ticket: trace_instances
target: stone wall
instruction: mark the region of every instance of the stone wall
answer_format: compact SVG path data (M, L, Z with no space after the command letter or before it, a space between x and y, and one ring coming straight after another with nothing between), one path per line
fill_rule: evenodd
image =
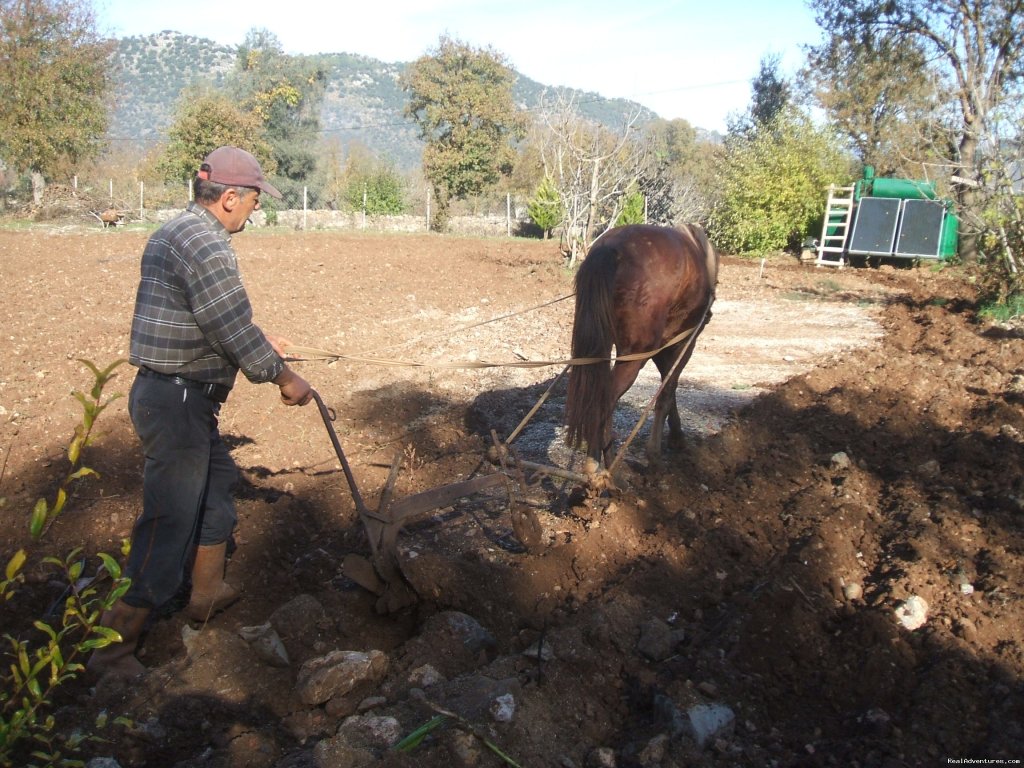
M277 220L276 227L293 229L415 233L429 231L425 217L407 215L385 216L368 216L364 218L362 214L327 210L285 210L276 212ZM448 233L481 236L491 236L500 237L523 234L531 225L530 221L513 219L510 223L504 216L453 216L449 223ZM173 209L146 211L147 220L164 222L180 212ZM253 214L251 227L266 227L266 211L258 211Z

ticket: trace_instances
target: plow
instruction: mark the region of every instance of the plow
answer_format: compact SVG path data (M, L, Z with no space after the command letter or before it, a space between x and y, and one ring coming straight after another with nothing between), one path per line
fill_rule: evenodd
M314 389L313 396L346 479L353 502L369 543L370 558L353 553L346 556L341 567L345 576L377 596L377 612L391 613L416 603L418 596L403 573L398 547L398 537L407 524L453 504L461 499L496 489L504 492L515 538L528 551L536 554L545 548L542 526L535 511L524 500L524 493L538 484L546 476L557 477L591 487L599 486L598 473L585 474L520 459L513 448L491 431L492 445L486 454L495 470L397 499L394 492L403 461L402 452L395 453L375 510L367 506L333 425L335 415Z
M537 555L546 548L544 529L535 511L525 500L526 492L537 487L546 477L572 482L592 495L616 490L614 475L666 384L664 380L640 415L632 431L620 446L614 460L604 469L588 458L581 472L522 459L512 444L533 418L572 365L608 364L610 360L586 358L564 361L565 367L509 436L502 441L494 429L490 430L491 444L478 467L491 466L491 471L396 499L395 489L404 459L402 451L396 452L374 510L367 505L334 427L336 416L315 389L312 395L344 475L356 510L369 544L370 557L350 552L341 564L345 577L377 596L376 609L379 613L392 613L415 604L419 598L403 571L398 546L399 535L407 525L468 497L498 489L504 493L514 536L527 552ZM690 328L673 338L664 348L684 341L676 359L674 368L681 365L696 338L695 328ZM290 348L293 353L337 357L320 349ZM627 356L636 359L651 358L658 350Z

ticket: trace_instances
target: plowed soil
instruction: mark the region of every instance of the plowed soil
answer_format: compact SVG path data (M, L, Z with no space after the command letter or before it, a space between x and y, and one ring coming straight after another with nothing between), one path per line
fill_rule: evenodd
M909 264L828 271L781 258L763 263L724 257L714 315L678 388L688 443L651 467L635 440L612 493L588 496L572 481L552 477L515 489L514 500L537 521L535 546L524 547L502 486L412 518L399 538L400 565L418 601L390 614L341 567L347 555L371 555L367 537L319 411L282 406L275 388L240 381L222 411L221 427L242 473L236 543L227 578L245 592L242 601L203 627L190 627L172 605L153 618L139 656L151 671L135 684L70 681L54 696L58 733L88 728L99 712L134 720L82 751L130 766L506 766L484 737L520 766L923 766L964 759L1024 759L1024 531L1024 341L1019 331L980 320L968 272ZM483 459L492 438L510 436L562 367L457 367L450 363L568 359L573 300L571 279L552 243L523 240L251 230L233 238L260 326L300 345L379 362L307 360L294 363L337 416L334 425L366 504L375 510L393 459L400 457L396 499L496 470ZM88 392L94 382L81 357L103 367L126 355L138 266L147 231L64 228L0 231L0 315L5 355L0 370L0 560L27 549L26 581L0 610L3 632L38 640L31 623L59 606L64 584L44 558L82 547L91 573L99 551L117 554L141 505L141 455L121 398L101 415L82 462L100 474L74 482L66 510L39 543L28 537L29 514L38 497L52 499L68 468L66 448L82 412L72 390ZM338 748L340 727L353 710L303 704L294 689L301 663L336 650L383 651L391 665L357 710L394 721L399 738L457 704L459 686L483 679L514 681L514 715L453 718L410 752L397 752L384 736ZM560 439L564 386L560 383L513 444L522 459L578 472L581 462ZM291 666L267 667L236 632L261 623L302 596L323 608L284 636ZM429 628L453 610L472 618L490 637L482 654L460 662ZM732 721L701 744L677 719L699 703L729 709ZM616 434L625 439L657 383L652 369L619 406ZM127 394L134 372L125 364L105 392ZM919 625L905 623L910 598L925 602ZM421 679L425 663L443 678L433 688ZM540 640L551 654L522 654Z

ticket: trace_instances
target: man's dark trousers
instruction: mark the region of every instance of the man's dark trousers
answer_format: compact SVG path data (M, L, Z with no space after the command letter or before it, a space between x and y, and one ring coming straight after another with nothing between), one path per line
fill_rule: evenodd
M213 545L228 541L237 522L233 493L238 477L238 470L219 434L218 427L219 403L204 396L201 391L180 386L165 380L140 375L136 377L129 396L128 410L136 432L141 440L144 454L143 510L135 524L126 572L133 582L123 601L137 607L157 608L175 596L183 581L188 562L196 544Z

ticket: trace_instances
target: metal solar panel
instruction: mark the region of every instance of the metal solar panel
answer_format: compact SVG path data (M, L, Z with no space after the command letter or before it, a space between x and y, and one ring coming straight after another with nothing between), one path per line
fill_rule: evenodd
M895 252L896 256L920 258L939 258L945 209L941 203L929 200L904 200L903 208Z
M894 248L901 200L894 198L865 198L860 200L847 252L852 254L867 255L892 255Z

